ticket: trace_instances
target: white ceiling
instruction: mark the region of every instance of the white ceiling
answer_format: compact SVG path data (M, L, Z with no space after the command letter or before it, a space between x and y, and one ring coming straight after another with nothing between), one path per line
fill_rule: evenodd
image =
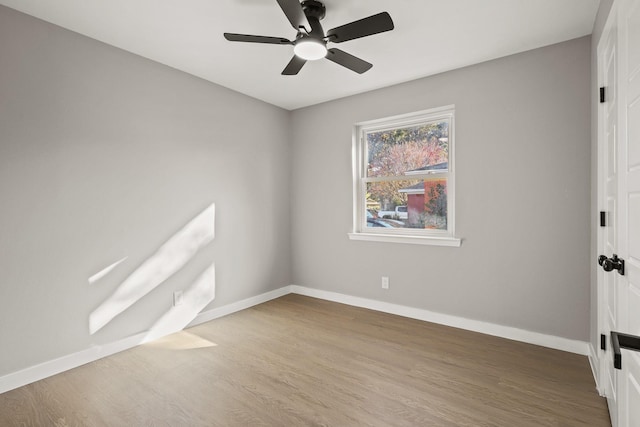
M222 32L230 32L283 37L294 40L296 34L275 0L0 0L1 4L240 92L290 110L379 88L590 34L600 0L324 0L328 12L322 23L325 30L383 11L389 12L396 26L393 31L334 45L375 65L369 72L359 75L327 60L308 62L297 76L281 76L281 72L292 56L292 46L227 42Z

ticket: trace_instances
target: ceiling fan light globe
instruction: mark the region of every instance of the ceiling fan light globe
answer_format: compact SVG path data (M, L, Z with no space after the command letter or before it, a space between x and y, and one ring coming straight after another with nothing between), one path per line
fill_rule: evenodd
M324 43L318 41L312 40L299 40L294 47L294 51L295 55L303 59L308 60L316 60L324 58L327 54L327 49Z

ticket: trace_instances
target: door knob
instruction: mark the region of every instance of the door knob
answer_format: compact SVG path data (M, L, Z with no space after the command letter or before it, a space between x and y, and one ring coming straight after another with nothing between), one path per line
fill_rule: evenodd
M611 272L609 271L617 270L620 275L624 275L625 265L624 260L619 258L616 254L613 254L612 258L608 258L604 255L599 255L598 262L606 272Z

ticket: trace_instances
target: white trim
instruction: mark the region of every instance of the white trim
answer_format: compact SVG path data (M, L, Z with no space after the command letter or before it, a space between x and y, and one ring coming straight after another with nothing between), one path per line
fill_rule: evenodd
M371 241L393 243L418 244L423 245L441 246L460 247L461 245L461 239L453 237L420 236L414 235L388 234L364 233L348 233L349 238L350 240Z
M351 240L363 240L402 243L411 243L444 246L460 246L460 239L455 237L455 110L455 104L384 118L356 123L353 129L352 151L353 207L352 228L349 235ZM441 179L447 179L446 191L447 195L447 229L442 233L438 230L422 229L397 229L381 231L375 234L386 234L402 237L398 239L388 238L384 236L373 238L373 234L368 231L366 221L366 185L370 182L398 181L412 179L427 181ZM402 175L398 176L366 177L367 154L364 134L368 132L378 132L427 123L435 123L446 119L449 123L449 131L448 144L449 150L447 162L449 167L445 170L434 170L414 172L410 176ZM430 238L436 237L436 241L440 241L440 233L445 235L451 240L447 243L432 243L434 241L406 239L402 236L405 232L411 235ZM367 235L372 234L361 238L356 235Z
M83 365L102 358L136 346L142 343L148 332L143 332L103 346L96 346L33 366L0 377L0 394L31 383Z
M148 341L149 330L111 343L96 346L14 372L4 376L0 377L0 394L34 382L83 365L114 354L134 347ZM291 293L290 286L284 287L236 302L200 313L187 327L189 327L233 313L268 301L282 296Z
M407 127L413 125L419 124L425 121L425 116L429 116L428 121L436 122L441 119L449 117L451 110L455 110L455 104L451 104L445 106L437 107L419 111L402 114L398 115L359 122L354 125L357 127L362 127L368 131L380 131L391 130L397 127Z
M278 289L239 301L220 307L215 308L198 314L196 317L187 327L191 327L249 308L291 293L290 286L285 286Z
M597 353L593 345L593 343L589 343L589 354L588 356L589 364L591 368L597 390L600 396L605 397L604 390L600 388L599 382L599 376L598 372L599 368L599 364L600 362L598 358Z
M599 88L606 85L603 65L604 51L611 33L616 31L618 1L613 1L599 40L596 50L596 77L597 83L596 94L597 98L593 98L597 104L597 127L596 131L597 145L596 149L597 157L596 185L597 189L597 211L608 211L607 203L605 199L605 186L603 176L605 168L604 162L605 156L605 120L603 112L608 106L607 102L599 103ZM597 267L596 276L596 300L597 332L595 338L596 342L591 344L594 349L593 345L599 345L598 340L601 334L609 335L606 317L604 278L604 271ZM598 368L594 370L598 375L596 382L600 395L606 397L607 389L609 384L607 363L611 363L602 350L596 350L593 354L595 358L593 362ZM599 226L599 218L595 218L597 223L591 225L596 227L596 253L600 254L604 246L606 228Z
M589 346L588 342L569 339L492 323L469 319L391 303L310 288L295 285L291 285L291 292L312 297L392 314L458 328L527 343L587 356L589 352Z

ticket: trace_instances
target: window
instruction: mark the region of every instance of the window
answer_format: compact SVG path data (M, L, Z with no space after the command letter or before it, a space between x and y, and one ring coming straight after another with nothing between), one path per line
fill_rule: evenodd
M421 112L357 124L354 133L354 231L348 235L352 239L459 246L461 241L454 237L454 106L450 106Z

